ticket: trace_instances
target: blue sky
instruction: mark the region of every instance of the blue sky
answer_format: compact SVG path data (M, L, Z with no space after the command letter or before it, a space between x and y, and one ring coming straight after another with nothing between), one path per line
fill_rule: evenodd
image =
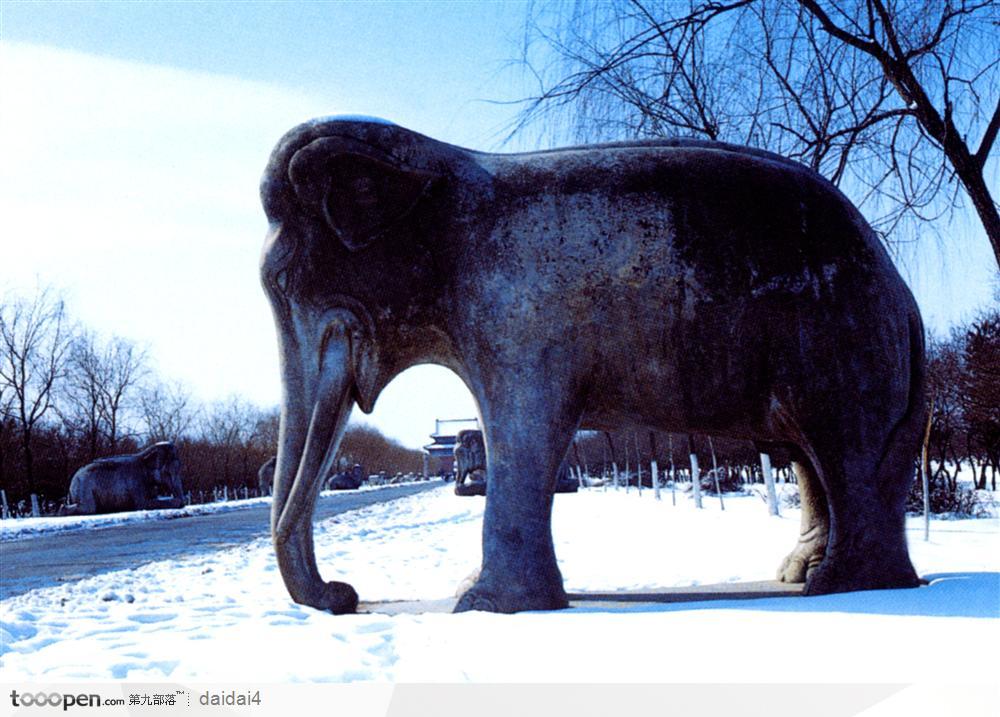
M530 135L500 146L517 108L489 101L522 98L535 88L512 60L519 56L526 4L469 2L28 2L0 1L0 213L6 218L0 288L30 291L37 280L66 290L74 316L105 334L116 333L148 345L161 375L187 383L201 400L213 400L236 394L265 406L278 401L277 360L272 321L257 280L257 260L265 228L256 185L271 147L286 129L310 117L333 114L377 115L445 141L485 150L513 151L543 146L544 141ZM899 267L915 289L928 325L940 333L991 299L997 273L991 252L974 218L961 219L941 233L948 239L954 231L970 238L961 249L944 249L932 238L905 252ZM369 420L410 445L420 445L433 428L433 419L470 416L476 409L460 381L445 370L422 367L405 374L388 387Z
M512 115L511 109L489 105L490 100L515 99L524 94L519 71L509 67L509 60L517 56L527 3L515 2L181 2L22 2L2 0L2 39L57 47L137 62L217 74L271 84L326 100L334 110L345 103L365 110L365 114L390 114L395 122L442 133L479 145L495 144L494 136Z

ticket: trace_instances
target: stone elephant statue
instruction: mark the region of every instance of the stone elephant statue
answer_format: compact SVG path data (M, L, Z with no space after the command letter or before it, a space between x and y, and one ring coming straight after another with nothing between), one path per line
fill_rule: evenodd
M360 487L365 479L363 467L359 464L355 464L350 468L330 476L326 483L326 488L330 490L354 490Z
M273 483L276 461L276 456L273 456L260 466L258 473L258 488L261 496L265 496L270 495L273 490Z
M455 494L460 496L481 495L486 495L486 452L482 432L478 430L467 429L459 432L456 437L456 443L453 451L455 474Z
M71 515L184 507L185 501L181 479L181 465L175 446L169 442L159 442L135 454L116 456L98 460L79 469L72 478L63 514Z
M259 269L276 323L284 393L271 525L279 568L294 601L339 613L355 611L358 593L347 583L322 581L313 552L311 518L330 456L335 455L354 402L370 413L381 390L404 369L423 362L448 366L463 379L478 403L486 438L488 481L480 575L455 608L507 612L561 608L568 605L550 533L556 475L576 430L646 429L732 437L790 449L803 497L801 537L778 571L781 580L805 581L805 594L918 586L904 535L904 508L924 413L924 337L917 304L869 224L836 187L802 165L767 152L700 140L652 140L503 155L466 150L383 121L328 118L300 124L279 140L263 176L261 194L269 225Z

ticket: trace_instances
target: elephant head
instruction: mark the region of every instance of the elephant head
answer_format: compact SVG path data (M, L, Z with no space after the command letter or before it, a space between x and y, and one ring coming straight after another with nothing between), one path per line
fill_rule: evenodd
M486 459L482 431L473 429L466 429L458 432L454 451L456 483L461 484L467 476L478 470L485 471Z
M262 256L261 276L277 325L283 392L278 455L275 476L272 528L280 569L296 601L341 612L354 610L357 597L349 586L320 581L312 550L311 515L323 477L329 474L354 401L369 413L380 391L400 370L423 361L452 364L447 338L436 327L434 313L445 309L431 296L443 270L428 245L450 225L449 183L467 162L459 150L388 123L345 121L307 123L288 134L276 147L262 181L262 200L270 225Z
M154 501L161 495L170 495L174 501L183 501L183 490L181 480L181 464L174 444L170 442L160 442L144 450L139 457L148 478L149 500Z

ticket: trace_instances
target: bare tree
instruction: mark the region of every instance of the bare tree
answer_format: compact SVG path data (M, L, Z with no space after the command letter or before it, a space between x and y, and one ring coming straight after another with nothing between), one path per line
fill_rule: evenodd
M111 450L115 452L119 440L132 432L125 424L127 410L131 406L126 402L136 390L138 384L148 371L145 352L129 340L114 336L104 348L101 363L103 367L103 380L100 387L100 407L105 431Z
M765 148L802 161L842 187L872 217L874 226L889 237L903 223L946 216L967 196L975 209L1000 264L1000 218L988 179L997 172L996 154L992 152L1000 127L1000 12L997 0L693 0L658 4L647 0L618 0L531 6L523 60L539 81L539 93L528 99L514 132L538 125L551 135L569 134L581 141L667 136L694 136Z
M87 458L90 462L97 458L101 447L100 383L101 373L93 332L85 331L72 342L69 353L65 396L68 407L60 411L64 424L69 432L78 436L87 449Z
M68 425L81 435L87 445L90 460L95 459L103 444L112 453L116 451L121 438L133 432L124 424L128 411L139 407L128 399L136 392L139 380L147 373L145 352L126 339L113 337L103 345L93 332L88 331L77 337L73 342L69 357L67 375L67 396L71 410L64 418Z
M963 410L962 376L964 372L963 359L964 334L956 329L948 341L933 339L929 342L926 376L928 394L934 397L931 414L931 430L928 440L928 451L931 459L936 459L936 466L931 472L931 478L935 480L943 476L951 490L955 490L957 478L961 468L962 458L958 440L959 435L967 431ZM954 467L954 475L949 471L949 466Z
M146 440L150 443L160 441L177 441L191 429L197 417L197 411L194 407L190 394L180 383L166 383L159 380L153 380L146 383L139 392L138 402L143 421Z
M12 296L5 297L0 307L0 380L12 394L12 411L22 450L24 476L29 490L34 488L34 468L33 437L39 423L52 407L57 384L62 378L71 338L63 301L47 289L41 289L31 298Z
M234 485L241 482L251 484L261 461L255 462L249 454L256 437L256 429L261 418L261 411L251 404L234 396L225 401L215 403L206 409L202 430L203 438L210 444L216 447L213 463L213 472L216 481L224 485Z
M996 491L996 476L1000 468L1000 310L994 310L973 322L966 334L963 351L964 371L961 380L963 408L969 431L982 455L981 471L975 487L986 489L986 468L990 467L992 474L992 486Z
M14 401L14 393L11 387L0 374L0 486L6 485L6 462L8 451L9 434L13 431L14 423L13 405Z
M380 471L393 472L417 471L421 469L422 458L418 450L407 448L396 441L383 435L376 427L365 424L353 424L348 426L340 445L335 463L338 467L345 467L359 463L369 474Z

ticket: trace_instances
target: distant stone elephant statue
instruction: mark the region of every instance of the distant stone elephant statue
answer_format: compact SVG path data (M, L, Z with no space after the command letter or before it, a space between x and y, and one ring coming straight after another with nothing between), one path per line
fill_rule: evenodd
M453 450L455 474L455 494L460 496L481 495L486 495L486 454L482 431L473 429L467 429L459 432L456 437L456 443Z
M837 187L807 167L770 152L703 140L664 139L495 155L454 146L386 122L353 118L308 121L285 134L271 155L260 189L269 227L259 268L276 325L284 390L271 526L278 566L294 601L339 613L355 611L359 597L350 583L323 581L314 556L312 521L316 499L355 403L368 414L388 382L411 366L432 362L450 368L464 381L477 402L486 439L487 496L483 521L481 572L455 609L501 612L556 609L568 605L550 528L557 474L577 431L628 428L714 435L786 447L804 497L800 539L778 571L782 581L804 581L807 595L919 585L907 548L904 511L925 412L924 333L916 303L874 230Z
M350 468L330 476L325 487L330 490L354 490L360 487L364 481L364 472L363 467L359 464L355 464Z
M174 443L161 441L135 454L115 456L98 460L79 469L72 478L66 504L62 512L66 515L90 514L184 507L185 501L181 479L181 465Z
M258 473L258 488L261 496L271 495L273 488L273 483L276 461L276 457L273 456L260 466Z

